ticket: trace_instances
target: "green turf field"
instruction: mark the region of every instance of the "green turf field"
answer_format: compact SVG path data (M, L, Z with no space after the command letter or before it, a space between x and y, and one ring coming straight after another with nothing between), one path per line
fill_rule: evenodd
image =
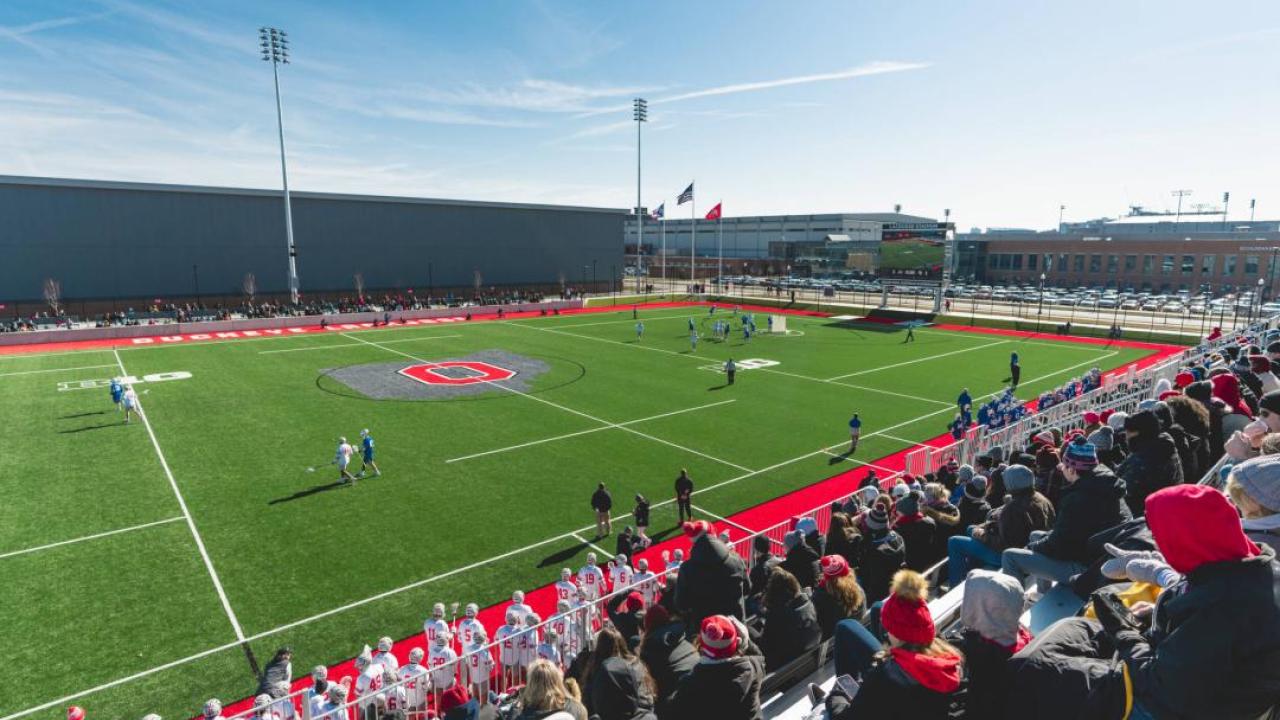
M922 329L910 345L897 328L853 329L828 319L788 317L789 334L689 347L688 318L709 335L704 309L644 309L645 338L637 343L630 311L486 322L26 356L0 356L0 418L10 449L0 508L0 645L8 668L37 668L0 692L0 718L210 650L205 656L79 698L92 717L190 716L206 697L239 698L255 687L240 637L264 660L282 643L295 646L295 672L350 656L382 634L399 638L419 630L433 601L491 604L514 590L552 582L561 566L581 566L587 543L570 535L593 524L587 500L597 481L607 482L622 513L636 491L665 501L678 468L687 467L700 488L694 504L725 515L846 469L816 449L844 446L849 413L859 412L865 422L858 458L877 458L944 431L962 385L979 395L1000 390L1012 349L1021 355L1024 398L1097 365L1109 369L1137 359L1147 351ZM519 394L487 386L480 394L444 400L371 400L321 371L453 359L489 351L517 356L545 369ZM59 390L59 383L110 377L187 371L189 379L139 384L150 425L122 425L105 389ZM383 477L339 489L328 463L338 434L355 441L365 426L375 434ZM777 362L768 368L739 371L736 385L727 388L714 368L728 356ZM652 535L663 535L675 523L670 504L654 509ZM208 564L188 523L188 514L204 543ZM127 531L65 544L58 543L123 529ZM31 716L54 718L60 706Z

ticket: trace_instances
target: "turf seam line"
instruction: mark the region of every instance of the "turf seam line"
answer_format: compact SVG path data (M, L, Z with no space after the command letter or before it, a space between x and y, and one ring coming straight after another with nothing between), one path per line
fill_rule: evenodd
M595 549L598 553L603 554L604 557L609 558L613 558L613 554L596 544L594 541L588 540L579 533L575 532L571 536L588 546Z
M445 460L446 464L482 457L563 439L567 439L583 435L614 429L613 427L597 427L540 439ZM736 398L683 409L623 422L615 424L620 427L691 412L736 402Z
M85 366L66 368L59 368L0 373L0 377L5 377L57 372L68 372L82 370L107 368L116 366L113 364L104 364L102 365Z
M184 516L175 516L166 519L108 531L23 549L0 553L0 559L12 557L101 538L184 520Z
M139 416L149 436L158 459L172 489L221 602L239 642L245 643L244 633L223 586L188 507L169 466L149 420L149 414L139 408ZM112 350L122 375L129 376L117 350Z
M356 342L351 343L343 343L314 346L263 351L259 351L258 354L274 354L307 351L315 351L333 348L358 347L362 346L362 343ZM462 335L441 335L437 336L426 336L382 341L383 344L394 344L412 342L417 342L427 340L460 338Z
M494 381L483 380L484 383L518 396L527 398L547 405L594 421L675 448L685 451L746 472L750 472L749 468L655 436L596 417L587 413L570 408L540 397L511 388ZM357 338L353 338L372 346L394 353L425 364L433 364L429 361L370 341Z
M968 352L1011 342L1013 341L1007 339L982 344L949 352L873 368L837 376L825 379L829 382L895 368L926 361Z

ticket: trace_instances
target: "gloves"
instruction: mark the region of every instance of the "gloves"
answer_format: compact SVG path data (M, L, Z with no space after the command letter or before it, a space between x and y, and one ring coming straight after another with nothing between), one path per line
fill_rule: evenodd
M1125 569L1130 580L1152 584L1162 588L1167 588L1175 584L1181 579L1181 575L1160 558L1137 558L1130 561Z
M1126 570L1131 561L1139 559L1160 559L1159 553L1152 551L1138 551L1124 550L1112 544L1108 543L1104 545L1104 550L1113 557L1105 561L1100 569L1104 576L1113 580L1133 580Z
M1244 434L1239 431L1234 431L1224 445L1225 454L1233 460L1240 461L1246 460L1254 457L1258 455L1258 451L1254 449L1250 441Z
M1141 633L1141 627L1132 614L1114 594L1103 591L1095 591L1091 598L1095 613L1099 621L1108 635L1114 638L1126 632L1132 632Z

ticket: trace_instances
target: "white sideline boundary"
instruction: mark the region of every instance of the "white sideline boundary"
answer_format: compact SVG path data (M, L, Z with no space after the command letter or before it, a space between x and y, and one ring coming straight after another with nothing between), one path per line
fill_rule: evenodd
M592 548L599 554L603 554L603 557L610 560L614 558L614 554L598 545L593 541L587 539L581 534L576 532L571 534L573 537L583 543L583 544Z
M184 516L176 516L166 519L108 531L33 547L12 551L0 553L0 559L18 556L54 548L88 541L135 531L184 520Z
M739 530L750 534L754 534L759 531L750 529L745 526L732 521L727 518L705 509L697 505L690 503L690 507L694 510L726 524Z
M359 600L249 636L243 642L252 642L405 592L571 537L575 534L592 530L594 524L583 528L530 544L508 552L433 576ZM234 641L169 662L4 716L0 720L16 720L44 710L65 705L66 703L205 658L241 645L242 641ZM846 438L835 444L695 491L695 495L703 493L825 453L829 450L845 446L849 442ZM941 414L944 410L938 410L862 436L868 438ZM1026 381L1030 383L1045 379L1116 354L1120 351L1113 351L1097 358ZM674 503L674 497L654 504L651 508L662 507ZM628 513L612 518L615 522L632 516ZM979 399L986 399L998 393L993 393Z
M746 472L752 471L748 468L737 464L642 432L630 427L608 421L531 394L511 388L494 381L483 381L488 384L518 396L525 397L572 414L580 416L612 428L617 428L636 435L719 463ZM392 348L386 347L378 343L357 338L353 338L365 343L425 364L431 364L431 361L425 360ZM344 332L343 337L349 337Z
M239 642L244 644L245 636L241 626L228 598L203 541L158 441L146 411L139 407L139 415L152 443L158 459L171 487L217 593ZM117 350L112 350L122 375L129 376Z
M356 343L342 343L313 346L262 351L257 354L273 354L325 350L333 348L360 347L362 343L354 342ZM436 336L426 336L382 341L382 344L394 344L429 340L459 338L462 335L440 335Z
M893 364L871 368L825 379L830 382L909 365L977 350L1011 342L1007 339L987 343L935 355L929 357L919 358Z
M115 364L102 364L104 365L81 366L77 367L34 370L4 373L0 373L0 377L7 377L59 372L67 372L92 369L98 369L111 367L115 367Z
M888 468L835 452L830 447L822 449L822 453L831 457L863 467L869 467L875 470L891 474L898 472ZM920 443L910 441L906 441L886 433L882 432L877 435L896 441L905 442L911 445L916 445Z
M546 443L609 430L614 428L601 426L522 443L454 458L444 461L448 464L515 450ZM737 399L730 399L636 419L616 424L620 427L653 420L687 413L733 403Z

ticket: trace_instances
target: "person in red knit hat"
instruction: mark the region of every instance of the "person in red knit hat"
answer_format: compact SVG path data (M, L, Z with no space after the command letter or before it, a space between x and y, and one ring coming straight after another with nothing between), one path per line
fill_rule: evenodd
M723 615L713 615L700 622L697 644L700 659L691 672L680 680L675 693L670 700L662 720L759 720L762 716L760 705L760 688L765 675L764 659L760 651L750 641L746 627L736 618Z
M894 575L890 595L881 608L880 622L887 636L887 647L883 648L867 634L858 645L841 644L838 632L836 654L837 672L846 672L860 678L861 688L852 699L838 689L825 699L831 720L848 720L870 718L877 720L927 720L948 718L957 702L965 673L965 661L960 651L936 636L934 623L928 607L928 588L926 579L915 571L903 570ZM847 629L851 620L840 624Z

